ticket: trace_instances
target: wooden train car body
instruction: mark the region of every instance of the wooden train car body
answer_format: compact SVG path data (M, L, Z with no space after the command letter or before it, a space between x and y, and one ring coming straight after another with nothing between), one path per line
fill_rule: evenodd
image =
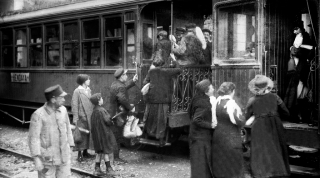
M212 32L212 62L210 66L200 66L184 67L182 73L178 76L176 81L168 127L173 128L188 126L190 121L186 113L194 90L195 83L204 78L211 79L216 89L222 82L227 81L234 82L237 87L235 97L236 102L243 108L252 95L248 89L248 83L257 74L263 74L272 78L275 84L275 91L282 99L285 95L288 82L287 73L287 64L290 57L290 47L293 43L294 39L293 29L295 21L303 21L305 28L314 41L314 58L310 60L311 67L310 80L313 93L311 115L313 126L286 124L288 141L290 145L303 146L320 149L320 133L319 129L320 119L320 71L319 43L320 25L320 0L209 0L196 2L191 0L93 0L46 8L27 12L4 16L0 20L0 62L0 103L8 103L25 109L29 105L42 105L45 101L43 94L44 89L55 84L59 84L70 94L66 99L66 105L70 106L71 96L77 85L75 81L78 74L85 73L91 77L91 88L93 93L101 92L108 107L110 85L115 79L113 74L117 68L122 67L129 69L129 78L138 72L139 76L139 83L129 91L131 102L137 104L139 112L143 114L144 105L140 91L143 80L149 68L155 48L158 30L165 30L173 35L176 27L183 27L187 22L192 22L202 28L209 28Z

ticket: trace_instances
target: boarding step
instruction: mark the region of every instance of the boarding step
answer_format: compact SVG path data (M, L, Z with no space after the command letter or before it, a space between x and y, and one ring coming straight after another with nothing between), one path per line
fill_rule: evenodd
M160 146L160 141L158 140L154 140L142 138L140 138L138 142L141 144L151 145L156 146ZM163 145L164 146L171 146L171 143L165 143L167 144Z
M320 170L318 169L306 167L298 166L294 165L290 165L290 167L291 173L296 174L310 176L319 177L320 175Z

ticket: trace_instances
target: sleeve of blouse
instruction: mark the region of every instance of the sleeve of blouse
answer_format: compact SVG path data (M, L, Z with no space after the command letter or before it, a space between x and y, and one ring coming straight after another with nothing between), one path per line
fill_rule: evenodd
M282 100L278 95L276 95L277 99L278 110L279 114L281 117L281 118L285 118L283 119L290 117L290 115L289 111Z

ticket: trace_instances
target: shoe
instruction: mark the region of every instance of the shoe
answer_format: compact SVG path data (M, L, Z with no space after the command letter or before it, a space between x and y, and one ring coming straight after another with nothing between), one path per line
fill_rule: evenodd
M83 156L78 156L77 161L81 163L82 162L84 161Z
M92 155L86 152L83 153L83 158L87 158L92 159L90 158L95 158L95 155Z
M125 164L129 162L120 158L115 158L115 160L113 160L119 164Z
M96 176L104 176L107 175L103 172L102 172L100 167L95 167L95 170L93 174Z
M120 174L121 173L119 173L116 171L111 167L107 167L106 172L107 175L116 176Z
M133 138L131 138L130 141L130 145L133 146L137 143L139 142L139 138L137 137Z

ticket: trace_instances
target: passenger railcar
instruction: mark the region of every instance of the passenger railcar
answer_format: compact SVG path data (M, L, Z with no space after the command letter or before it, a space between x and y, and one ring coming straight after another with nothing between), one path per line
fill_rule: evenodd
M139 113L143 114L144 106L140 91L141 85L150 65L155 44L157 31L164 29L172 35L176 27L182 27L189 22L195 23L202 28L209 28L212 32L213 43L212 48L212 66L199 66L185 67L175 82L171 112L168 119L168 127L170 131L188 127L190 120L187 111L192 96L195 82L205 78L211 79L216 89L223 81L230 81L235 83L237 87L235 98L238 104L244 108L248 99L251 95L247 87L250 80L257 74L263 74L272 78L275 83L275 91L281 98L285 96L288 81L287 74L287 63L290 57L289 49L294 40L293 28L295 21L303 21L305 28L314 42L314 58L310 59L310 88L313 94L310 98L309 115L305 116L310 124L296 124L288 122L283 122L287 132L288 144L313 148L316 153L320 147L320 133L319 128L320 118L319 93L320 85L319 58L320 10L320 0L209 0L203 1L176 0L91 0L32 11L2 16L0 20L0 62L0 83L0 110L16 119L44 103L43 91L47 87L58 83L70 94L65 105L70 106L72 92L77 86L75 79L78 74L85 73L91 76L91 88L93 93L100 92L108 103L110 85L114 80L113 73L117 68L122 67L129 69L129 75L139 74L139 84L130 91L130 98L137 106ZM319 155L314 167L303 171L319 175ZM10 107L21 109L22 113L8 113ZM23 122L27 122L28 118L23 118ZM157 143L145 140L145 143ZM170 133L167 142L170 143Z

